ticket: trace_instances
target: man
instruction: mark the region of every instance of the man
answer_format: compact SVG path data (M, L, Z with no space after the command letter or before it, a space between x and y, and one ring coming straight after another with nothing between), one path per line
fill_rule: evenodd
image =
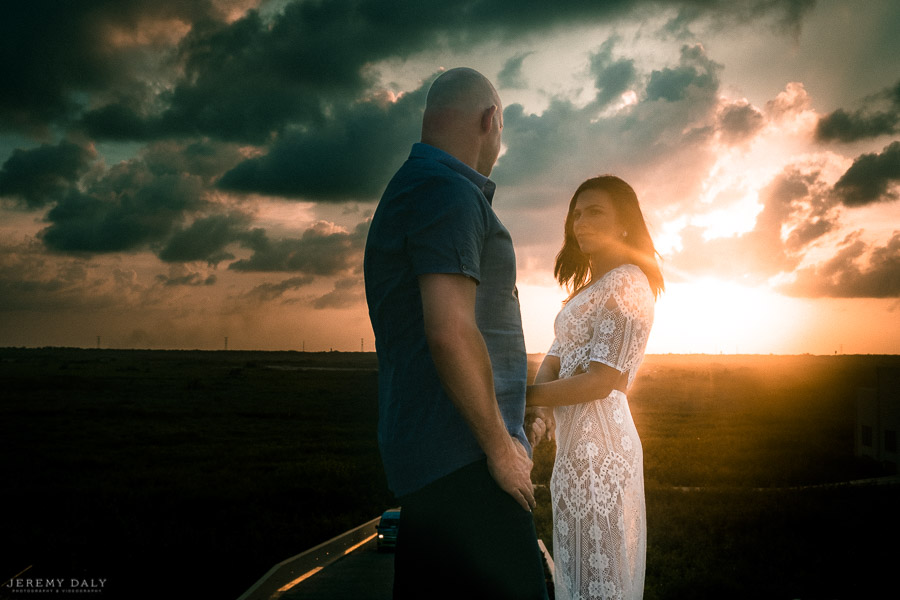
M523 424L527 365L515 279L515 259L511 238L490 207L495 186L488 177L500 152L503 119L500 98L491 83L476 70L461 68L445 72L433 82L426 100L421 140L386 188L372 221L366 245L365 266L366 291L379 362L379 443L389 485L402 504L395 564L394 598L546 598L541 558L530 512L535 502L530 476L531 466Z

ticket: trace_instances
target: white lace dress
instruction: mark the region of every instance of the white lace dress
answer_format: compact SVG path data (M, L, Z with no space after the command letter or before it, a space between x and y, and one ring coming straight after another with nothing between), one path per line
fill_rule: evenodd
M606 397L582 403L555 408L557 452L551 479L551 492L554 526L555 597L559 600L594 599L642 599L646 559L646 528L642 446L624 393L615 390ZM635 265L624 265L610 271L567 303L555 319L555 341L548 353L560 359L560 379L587 371L591 361L603 363L628 374L629 387L642 361L653 319L654 297L645 274Z

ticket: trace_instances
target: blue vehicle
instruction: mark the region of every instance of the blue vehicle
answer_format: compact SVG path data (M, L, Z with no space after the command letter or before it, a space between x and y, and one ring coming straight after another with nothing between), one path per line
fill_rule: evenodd
M377 534L377 550L382 551L388 548L395 548L399 526L400 512L401 508L396 508L385 511L382 515L379 523L376 528Z

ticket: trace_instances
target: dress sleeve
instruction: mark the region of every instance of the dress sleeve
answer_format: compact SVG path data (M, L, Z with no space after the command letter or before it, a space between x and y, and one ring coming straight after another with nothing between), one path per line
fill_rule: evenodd
M591 324L593 329L589 359L609 366L621 372L629 372L629 385L642 360L652 323L654 299L646 278L639 268L630 265L610 274L608 283L595 289L592 299L593 305Z

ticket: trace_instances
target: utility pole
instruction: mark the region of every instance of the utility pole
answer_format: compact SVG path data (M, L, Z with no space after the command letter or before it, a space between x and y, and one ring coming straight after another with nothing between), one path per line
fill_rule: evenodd
M224 350L227 351L228 349L228 338L229 337L225 336L224 341Z

